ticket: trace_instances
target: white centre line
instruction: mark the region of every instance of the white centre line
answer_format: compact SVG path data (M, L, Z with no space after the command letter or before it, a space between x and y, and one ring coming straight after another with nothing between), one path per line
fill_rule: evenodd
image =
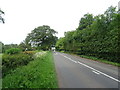
M97 74L101 74L115 81L120 82L120 80L117 79L113 77L102 72L87 65L78 61L73 60L70 58L64 55L59 53L59 54L73 62L80 64L88 68L93 70L93 72Z

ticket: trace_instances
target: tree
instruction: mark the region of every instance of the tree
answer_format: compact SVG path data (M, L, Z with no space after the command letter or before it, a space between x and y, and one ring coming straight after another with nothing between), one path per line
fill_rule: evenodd
M19 44L19 48L23 51L30 51L34 50L34 48L30 46L32 45L29 43L28 44L29 40L28 42L28 37L26 37L26 39L22 42Z
M5 44L1 42L0 43L0 51L2 51L3 54L7 49L14 48L18 48L18 45L16 44ZM1 49L2 49L3 50L1 50Z
M33 32L29 33L25 40L27 44L30 44L32 48L33 47L37 47L38 49L47 50L51 49L52 46L56 46L55 45L57 38L55 35L57 32L54 30L49 27L51 26L43 25L44 26L40 26L38 27L31 31Z
M3 53L4 49L4 45L0 40L0 53Z
M27 50L25 49L28 48L26 44L23 42L22 41L19 45L19 48L23 51Z
M3 19L2 14L6 14L0 9L0 22L6 23L4 21L4 17Z
M57 50L61 50L61 49L66 51L69 52L75 53L80 55L84 55L93 56L99 58L109 60L107 61L120 62L120 56L120 16L119 11L116 11L116 8L111 6L106 10L104 14L98 15L93 17L91 14L85 14L83 18L81 18L79 25L79 26L75 31L71 31L65 32L65 36L64 37L59 39L56 44Z
M65 50L64 46L65 42L65 38L63 37L64 38L59 38L56 43L56 47L55 45L56 49L56 50L60 51Z
M65 33L65 39L64 44L66 51L75 51L73 50L74 44L73 42L74 40L73 36L75 31L73 30L74 31L69 31Z
M115 16L117 12L116 9L116 7L110 6L104 13L104 14L106 17L106 23L108 23L108 24L113 20L115 19Z
M85 14L84 17L82 17L79 23L78 30L82 30L90 26L93 22L94 21L93 16L92 14Z

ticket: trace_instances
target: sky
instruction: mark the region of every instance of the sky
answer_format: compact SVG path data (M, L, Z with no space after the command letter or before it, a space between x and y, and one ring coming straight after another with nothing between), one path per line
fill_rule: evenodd
M5 24L0 23L0 41L1 41L5 44L18 44L24 40L25 40L26 37L28 33L30 33L35 28L39 26L46 25L48 25L53 29L58 32L57 36L59 37L63 37L64 36L64 32L74 30L78 27L80 19L84 14L89 13L94 15L103 14L106 9L112 5L113 6L118 6L118 4L119 0L0 0L0 7L5 13L5 15L3 16L5 19Z

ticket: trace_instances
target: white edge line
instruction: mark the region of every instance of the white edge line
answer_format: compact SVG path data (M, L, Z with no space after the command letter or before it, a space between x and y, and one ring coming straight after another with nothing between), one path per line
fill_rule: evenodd
M120 82L119 80L115 78L104 73L89 66L78 61L73 60L70 58L66 56L59 53L59 54L63 56L71 61L76 62L74 63L78 63L90 69L94 70L94 72L97 71L97 73L102 74L107 77L112 79L118 82Z
M118 79L114 78L113 77L106 74L93 68L89 66L79 62L78 60L78 63L82 65L91 69L98 72L98 73L102 74L107 77L112 79L118 82L120 82Z
M101 73L99 73L95 71L91 71L93 72L94 72L94 73L99 75Z

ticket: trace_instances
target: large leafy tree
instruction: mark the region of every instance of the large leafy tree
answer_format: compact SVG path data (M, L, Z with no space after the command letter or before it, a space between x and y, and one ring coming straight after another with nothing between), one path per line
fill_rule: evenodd
M93 15L88 13L89 14L85 14L84 17L82 17L79 23L78 30L82 30L88 27L93 23L94 19L93 20Z
M112 21L117 17L115 17L117 12L116 9L116 7L111 6L105 11L104 15L106 16L106 23L108 24L112 23L110 22Z
M64 40L65 43L64 44L66 48L67 51L72 51L74 46L73 40L74 41L73 35L75 31L69 31L65 33L65 42Z
M3 19L2 14L6 14L0 9L0 22L6 23L4 21L4 17Z
M106 10L104 14L98 15L93 17L91 14L85 14L84 17L81 18L78 28L73 32L74 31L69 31L65 33L65 37L62 38L64 39L59 39L56 44L57 50L61 50L61 49L65 51L69 51L70 52L84 55L88 55L104 59L115 62L119 62L120 58L120 24L120 16L119 11L116 11L116 8L111 6Z
M57 38L56 36L55 36L57 32L54 30L49 27L51 26L44 25L42 26L40 26L34 29L34 31L33 29L31 33L29 33L25 40L27 44L29 44L33 47L37 47L38 49L47 50L51 49L51 47L55 45Z

